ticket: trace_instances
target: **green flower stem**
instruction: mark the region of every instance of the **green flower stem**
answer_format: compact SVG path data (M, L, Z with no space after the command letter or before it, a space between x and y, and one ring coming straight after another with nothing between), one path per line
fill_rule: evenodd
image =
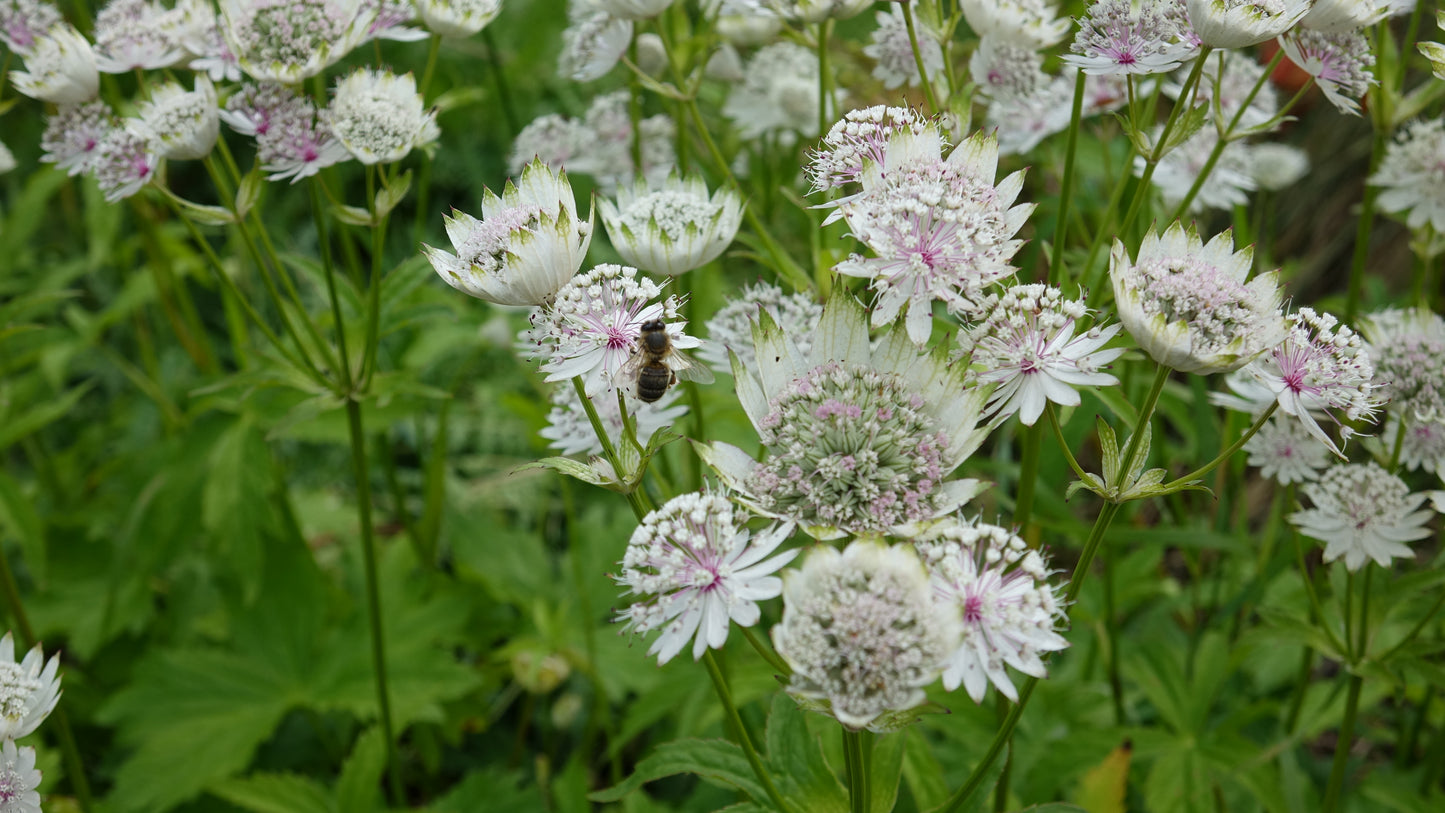
M777 809L786 813L792 813L793 808L783 799L761 761L735 705L726 679L718 665L713 653L710 649L703 655L703 660L718 696L724 708L725 718L729 727L733 729L746 758L769 798Z
M429 38L427 58L420 83L418 87L418 94L425 101L434 75L439 53L442 37L438 34L434 34Z
M169 259L165 254L158 236L153 212L143 207L140 199L132 198L131 202L149 261L146 265L151 275L160 309L181 347L202 373L214 375L219 369L207 335L199 320L195 306L183 282L178 283L172 271Z
M375 180L380 170L374 165L366 167L367 187L367 205L373 221L369 229L371 240L371 266L369 282L366 289L367 302L360 392L366 392L374 376L378 361L379 344L380 296L384 276L382 270L386 231L390 213L378 216L375 206ZM382 183L389 185L385 177Z
M1146 163L1131 203L1117 232L1122 235L1128 233L1150 193L1152 176L1159 162L1165 154L1164 149L1183 111L1190 108L1192 96L1202 74L1205 63L1212 51L1209 45L1201 46L1200 53L1179 94L1178 101L1171 109L1162 130L1145 157ZM1124 171L1128 172L1131 168L1126 166Z
M1105 556L1103 562L1104 632L1107 667L1115 724L1122 727L1126 722L1126 712L1124 702L1122 677L1120 671L1118 617L1116 601L1114 556Z
M868 749L864 739L864 732L850 729L841 725L844 753L849 791L850 809L852 813L869 813L870 809L871 793L868 760Z
M1400 650L1414 640L1434 618L1445 603L1445 591L1437 591L1437 598L1430 608L1401 640L1383 653L1377 660L1381 663L1386 663Z
M940 107L925 66L918 40L910 2L904 2L899 4L904 20L915 62L928 105L933 115L937 116L943 112ZM825 129L820 133L827 133Z
M616 449L593 404L585 389L585 384L580 376L574 376L572 382L576 393L603 448L605 458L612 467L615 475L620 479L625 476ZM634 488L625 493L638 522L642 521L652 509L645 493L640 489Z
M1134 464L1138 452L1162 391L1173 369L1165 365L1158 365L1154 380L1142 406L1125 452L1120 462L1120 473L1128 473Z
M1345 712L1341 726L1322 808L1323 813L1334 813L1339 809L1349 751L1353 742L1354 732L1363 680L1362 675L1350 675Z
M1063 452L1068 463L1077 478L1084 479L1085 472L1073 455L1062 433L1061 427L1053 403L1048 403L1045 408L1054 436L1059 447Z
M51 714L69 779L79 807L85 813L90 813L94 808L91 792L76 740L70 725L64 704L57 704ZM34 647L37 642L6 555L0 554L0 581L11 616L20 634L24 651Z
M1367 180L1363 198L1361 203L1348 284L1344 318L1345 323L1353 323L1358 313L1363 290L1363 283L1375 213L1376 202L1381 188L1371 184ZM1370 176L1376 172L1387 148L1388 132L1377 126L1372 144L1372 151L1369 166Z
M1123 230L1114 228L1114 219L1122 202L1124 192L1128 185L1128 175L1115 184L1103 214L1090 242L1084 265L1082 266L1080 283L1086 291L1092 290L1097 286L1092 274L1094 262L1109 236L1119 234ZM1137 147L1131 140L1124 161L1125 171L1129 172L1134 160L1139 155Z
M1066 242L1071 201L1074 185L1078 137L1082 116L1082 107L1086 86L1086 75L1080 70L1076 76L1070 123L1067 134L1064 168L1059 195L1059 207L1057 212L1048 280L1056 286L1064 283L1063 260L1064 246Z
M1305 560L1305 556L1300 534L1296 531L1291 531L1296 551L1296 560L1307 595L1310 601L1311 610L1314 618L1318 621L1320 627L1329 639L1332 647L1338 652L1347 653L1349 648L1338 636L1332 626L1325 621L1326 617L1313 581Z
M739 627L744 637L757 653L775 670L784 677L791 676L793 670L786 662L764 643L760 640L751 627ZM1445 598L1444 593L1441 598Z
M508 129L508 142L520 131L521 126L514 108L508 83L489 27L482 29L480 34L490 75L495 86L503 117Z
M826 18L818 24L816 49L819 68L819 97L818 101L819 133L820 138L828 133L832 120L829 114L829 102L832 95L832 80L828 57L828 43L831 30L832 18Z
M1265 424L1278 408L1278 403L1272 403L1254 422L1244 434L1207 464L1166 484L1165 488L1173 490L1181 488L1191 481L1202 478L1227 461L1245 445Z
M1039 468L1042 427L1036 424L1032 426L1022 427L1020 441L1020 466L1014 517L1014 523L1019 529L1019 533L1028 539Z

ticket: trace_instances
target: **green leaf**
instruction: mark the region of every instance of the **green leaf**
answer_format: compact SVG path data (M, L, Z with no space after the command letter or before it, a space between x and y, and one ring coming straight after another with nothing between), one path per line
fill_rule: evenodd
M694 774L711 783L740 790L757 800L767 800L766 793L756 779L740 747L724 740L709 740L689 739L664 743L638 763L633 774L615 786L589 794L588 798L595 802L615 802L649 782L666 777L686 773Z
M336 788L336 809L345 813L370 813L380 807L380 781L386 765L386 743L380 726L369 729L359 737L350 756L344 764Z
M1090 813L1125 813L1125 792L1127 788L1132 747L1126 742L1113 750L1098 764L1088 770L1080 780L1079 788L1074 797L1082 809Z
M237 218L245 218L257 202L264 187L264 180L258 166L252 169L242 180L237 192L235 204L235 210Z
M34 579L42 584L46 581L47 559L45 529L32 501L24 492L20 484L5 471L0 470L0 527L5 529L16 538L22 553Z
M258 594L264 566L264 542L262 536L269 524L272 468L270 450L258 431L246 419L237 421L219 436L209 458L209 472L202 500L202 525L217 543L217 548L229 561L244 587L246 601L253 601Z
M40 429L63 416L90 390L93 384L89 382L73 388L59 397L42 401L28 410L17 415L7 415L0 423L0 451L5 450L14 443Z
M1209 108L1207 104L1202 104L1192 108L1182 117L1176 121L1174 129L1170 133L1157 154L1153 156L1156 162L1164 157L1169 152L1181 145L1201 129L1209 117Z
M251 813L338 813L328 790L313 778L293 774L259 773L248 777L223 780L212 784L206 789L216 796Z
M408 170L404 173L391 185L385 186L377 191L374 199L375 217L377 221L386 216L403 200L410 190L412 179L412 171Z
M947 799L949 792L942 767L920 729L911 727L904 730L905 738L902 773L908 789L920 810L927 810L939 806Z
M332 213L339 221L351 225L363 227L370 227L374 225L370 212L363 208L340 204L333 204Z
M534 813L547 808L536 785L525 785L520 771L507 771L497 767L488 767L470 774L443 797L427 808L428 813L477 813L482 810L491 813Z
M907 739L907 728L905 730L877 736L874 741L871 760L871 790L870 809L876 813L886 813L893 810L897 802L902 775L905 744Z
M823 757L819 742L809 733L804 713L786 692L774 692L765 735L767 767L783 797L797 807L811 811L849 811L847 791L830 769Z

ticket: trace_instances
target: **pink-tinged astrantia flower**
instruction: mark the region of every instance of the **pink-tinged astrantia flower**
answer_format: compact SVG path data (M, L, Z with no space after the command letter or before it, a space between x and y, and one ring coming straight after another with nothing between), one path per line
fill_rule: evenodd
M793 531L790 523L775 524L755 534L746 529L748 515L723 497L703 492L679 495L645 517L629 541L617 582L628 588L625 594L640 597L619 615L617 621L626 621L631 632L663 631L647 652L663 664L675 656L691 641L695 661L709 648L718 649L725 643L731 624L750 628L761 619L757 602L777 597L783 590L782 580L775 574L799 553L795 550L772 555Z
M342 58L363 40L374 18L375 8L368 9L358 0L221 0L220 6L226 42L244 71L255 80L293 84L317 74Z
M113 203L135 194L154 177L160 159L152 150L147 139L135 134L125 127L119 126L109 130L97 149L97 156L90 169L107 201Z
M1388 404L1388 410L1412 423L1435 423L1445 425L1445 318L1424 309L1388 309L1368 316L1363 328L1374 364L1379 394Z
M1375 60L1368 41L1360 32L1350 31L1332 34L1303 28L1296 28L1279 38L1280 45L1290 60L1314 78L1327 99L1342 113L1360 115L1359 100L1376 81L1371 71Z
M1264 425L1243 447L1248 455L1247 465L1258 467L1262 476L1270 478L1283 485L1314 480L1329 463L1329 453L1311 434L1303 424L1287 415L1273 415Z
M1401 418L1391 416L1387 421L1379 438L1390 452L1398 441L1400 445L1399 464L1411 471L1422 469L1445 481L1445 423L1409 421L1405 422L1403 438L1399 435L1401 428Z
M1170 21L1159 3L1146 0L1137 6L1130 0L1100 0L1089 7L1088 15L1078 21L1080 26L1065 62L1090 75L1127 74L1144 75L1170 72L1191 56L1194 50L1188 43L1178 41Z
M994 36L1012 43L1037 50L1045 49L1063 40L1071 26L1070 18L1057 18L1058 9L1055 4L1045 0L960 0L959 7L972 30L980 36Z
M1440 159L1445 153L1445 121L1438 118L1415 121L1404 126L1388 146L1378 169L1369 179L1369 183L1383 188L1377 199L1377 206L1384 211L1394 213L1408 212L1405 220L1410 229L1417 230L1429 223L1437 233L1445 232L1445 162Z
M670 116L660 114L645 118L639 124L642 167L635 169L631 155L632 127L626 90L597 96L581 120L554 114L542 115L527 125L515 139L508 163L510 171L515 174L535 158L555 169L566 169L570 174L590 174L603 194L612 194L642 175L649 183L662 184L676 162L674 152L675 126Z
M94 99L98 94L99 80L96 58L88 41L73 27L63 22L36 39L24 58L26 71L11 71L10 78L16 89L26 96L56 104L80 104Z
M402 42L425 40L429 35L428 31L409 25L417 20L417 9L411 0L363 0L363 6L372 18L362 42L374 40L386 40Z
M1326 543L1323 559L1328 562L1343 558L1347 569L1357 571L1370 559L1385 568L1394 557L1413 558L1414 552L1403 543L1424 538L1432 534L1426 525L1433 515L1432 511L1420 510L1428 495L1410 492L1406 484L1374 463L1336 465L1326 470L1315 483L1304 485L1301 490L1313 507L1290 514L1289 519L1304 535Z
M0 41L16 54L22 56L28 55L36 39L61 23L64 18L54 4L40 0L0 0Z
M1023 242L1013 238L1033 211L1034 203L1012 206L1023 186L1023 171L1015 172L994 186L999 149L994 136L978 133L961 143L945 160L930 152L939 142L927 138L927 150L915 148L922 138L902 131L891 138L883 166L870 165L864 176L863 192L841 203L838 210L853 232L876 256L867 258L856 254L834 267L841 274L868 279L876 294L871 321L875 327L893 323L906 304L908 336L920 346L928 341L932 330L932 306L935 299L957 314L973 315L986 287L1014 272L1011 259Z
M912 42L908 34L905 21L901 9L895 8L890 11L876 13L877 25L868 44L863 49L864 54L874 60L875 64L872 75L891 90L903 85L918 86L921 80ZM919 53L930 78L937 78L943 70L943 55L936 33L920 21L915 27Z
M153 0L110 0L96 16L94 33L96 61L100 70L107 73L119 73L168 67L184 59L187 53L180 40L185 20L184 10L168 8Z
M60 105L52 116L47 117L46 127L41 139L42 161L55 164L72 176L91 171L98 159L100 145L110 131L119 125L118 119L105 102L97 100L89 103Z
M1310 413L1317 410L1335 421L1331 411L1341 411L1349 421L1372 417L1382 404L1374 380L1374 369L1369 352L1358 334L1329 314L1320 314L1308 308L1302 308L1288 317L1288 332L1285 339L1244 369L1273 393L1281 411L1299 419L1312 435L1341 457L1342 453ZM1343 434L1350 435L1347 427Z
M765 449L761 462L735 446L719 442L697 448L729 488L756 512L796 521L806 533L820 539L881 532L950 513L984 488L976 480L945 480L980 444L987 431L978 425L988 388L966 387L962 372L948 366L943 351L922 354L897 325L873 345L862 306L841 291L828 303L807 353L764 312L754 330L755 371L733 365L739 398Z
M47 661L40 645L35 645L18 664L14 656L14 643L12 635L8 632L0 640L0 739L13 740L21 738L33 732L55 707L60 695L60 680L58 676L59 656L54 655Z
M1311 0L1188 0L1188 16L1203 44L1216 48L1242 48L1274 38L1294 26L1310 10Z
M1056 631L1065 621L1064 611L1047 580L1052 572L1043 556L1016 534L998 526L949 518L931 527L913 544L929 572L932 588L939 601L961 609L963 635L960 644L951 654L942 677L944 687L951 691L962 685L975 702L981 702L990 683L1013 702L1019 698L1006 670L1008 666L1037 679L1048 676L1041 654L1068 648L1068 642Z
M829 714L850 729L893 730L908 722L907 712L925 702L924 688L938 678L961 638L960 606L936 600L923 565L911 547L858 540L841 552L830 546L814 546L800 568L783 573L783 617L770 633L777 651L793 670L786 690L807 708Z
M1001 294L991 294L980 306L986 318L959 333L960 352L970 360L973 375L979 382L996 385L986 409L997 420L1018 413L1022 424L1033 425L1049 402L1073 407L1081 403L1077 387L1117 385L1119 379L1099 369L1122 355L1124 348L1102 349L1118 332L1121 326L1093 327L1076 335L1077 323L1088 314L1083 302L1064 299L1061 290L1040 284L1014 286Z
M732 375L732 367L729 354L736 355L743 370L757 370L752 337L752 325L758 322L761 311L766 311L772 319L787 335L791 336L802 353L807 354L822 314L822 307L806 292L786 293L775 285L763 281L748 286L715 313L706 323L708 337L697 350L696 356L721 374Z
M918 141L909 144L920 144L925 141L937 141L934 153L942 152L944 138L937 123L911 108L876 105L868 108L850 110L829 129L816 150L810 152L810 161L804 169L812 185L813 192L849 187L862 182L866 166L883 166L891 138L896 132L906 131L917 137ZM913 148L928 152L922 146Z
M0 749L0 810L4 813L41 813L41 799L37 789L42 778L41 772L35 768L36 752L33 747L17 747L13 741L6 739Z
M350 159L351 155L328 128L320 123L320 115L311 100L281 84L247 84L227 100L227 109L220 112L221 119L238 132L255 137L257 144L257 156L269 180L290 179L291 183L316 174L323 168Z
M741 223L743 202L732 190L722 189L710 195L703 180L697 177L683 179L673 174L663 184L649 184L644 180L619 191L617 204L604 200L597 205L612 243L625 261L643 270L673 276L698 268L717 258L732 242Z
M1312 7L1300 22L1301 27L1331 34L1354 33L1383 19L1390 10L1390 3L1385 0L1314 0Z
M1205 245L1195 231L1175 223L1162 235L1147 233L1133 262L1122 242L1116 241L1111 254L1110 274L1120 320L1133 338L1156 362L1184 372L1206 374L1236 370L1277 344L1285 337L1286 326L1280 310L1281 296L1277 272L1262 274L1246 282L1252 263L1252 248L1232 251L1232 232L1225 231Z
M229 81L240 82L243 75L235 56L226 44L221 30L220 19L210 0L177 0L176 9L181 12L182 19L177 31L177 39L187 52L193 56L186 67L199 72L205 72L213 82Z
M424 244L423 251L439 275L455 288L485 301L507 305L541 305L547 302L576 274L585 258L593 232L593 221L579 221L574 195L565 173L556 173L538 161L526 166L517 185L509 181L501 197L486 189L482 201L483 220L455 210L445 221L446 229L456 255Z

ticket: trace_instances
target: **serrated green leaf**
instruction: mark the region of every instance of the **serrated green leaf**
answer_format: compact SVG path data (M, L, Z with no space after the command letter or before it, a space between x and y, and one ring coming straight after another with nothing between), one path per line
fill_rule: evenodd
M482 810L491 813L533 813L547 809L538 788L524 779L521 771L506 771L497 767L489 767L471 773L444 796L427 807L428 813L477 813Z
M374 199L375 211L375 218L378 220L389 215L408 193L411 187L413 172L409 170L405 172L390 185L385 186L377 191Z
M696 775L710 783L743 791L756 800L767 799L766 792L757 781L740 747L724 740L707 740L689 739L664 743L637 764L633 774L615 786L589 794L587 798L595 802L616 802L651 781L684 773Z
M339 813L327 789L313 778L289 773L259 773L251 776L222 780L211 784L207 789L212 794L251 813Z
M237 421L218 437L209 459L208 474L202 500L201 523L243 584L247 601L254 600L259 591L264 565L264 542L262 537L269 525L270 506L269 495L272 479L270 450L258 431L245 419Z
M783 797L800 809L811 811L838 811L845 813L849 810L847 791L830 770L817 741L808 731L804 713L789 695L780 691L774 693L765 734L767 767Z
M68 391L59 397L42 401L31 408L17 415L7 416L0 423L0 451L4 450L17 441L35 432L63 416L92 388L93 384L88 382Z
M907 737L905 730L877 736L874 740L871 761L871 781L870 786L872 790L870 810L880 813L886 813L893 810L897 803L903 768L904 750Z
M386 743L380 727L373 727L359 737L349 757L343 766L336 788L336 809L345 813L370 813L380 808L380 781L386 765Z

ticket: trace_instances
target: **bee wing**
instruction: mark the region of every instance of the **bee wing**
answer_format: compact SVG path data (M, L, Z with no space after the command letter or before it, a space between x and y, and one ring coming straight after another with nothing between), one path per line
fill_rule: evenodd
M623 364L618 370L613 381L614 386L621 387L629 396L636 397L636 382L646 359L646 354L639 350L634 352Z
M714 382L715 378L711 369L707 366L678 351L673 351L668 357L668 366L679 379L691 381L701 384L709 384Z

